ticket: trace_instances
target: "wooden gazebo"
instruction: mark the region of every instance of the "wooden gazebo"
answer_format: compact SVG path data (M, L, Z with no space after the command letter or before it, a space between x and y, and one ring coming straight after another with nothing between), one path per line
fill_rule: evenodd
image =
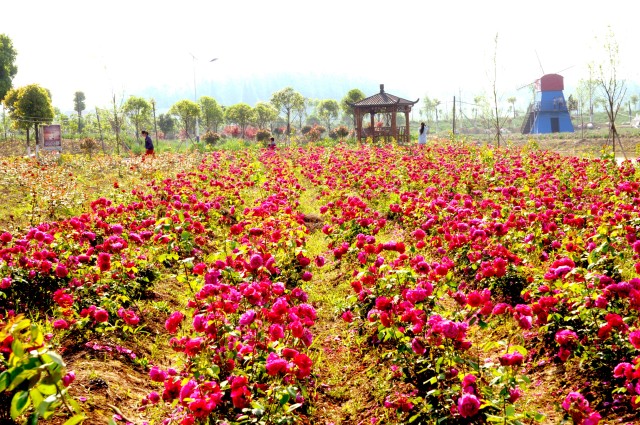
M374 142L382 138L388 141L392 137L401 143L410 143L410 123L409 116L412 107L420 100L412 101L384 92L384 84L380 84L380 92L357 102L348 104L353 108L355 120L356 132L359 142L370 137ZM375 114L385 114L387 119L387 124L376 128L375 118ZM405 126L398 126L397 121L397 113L405 113ZM363 126L364 118L366 114L370 114L370 122L368 126Z

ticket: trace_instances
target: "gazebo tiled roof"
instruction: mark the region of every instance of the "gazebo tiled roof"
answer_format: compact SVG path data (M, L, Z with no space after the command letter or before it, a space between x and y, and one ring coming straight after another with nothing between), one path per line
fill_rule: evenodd
M383 83L380 86L380 92L376 94L349 105L355 107L383 106L390 106L394 105L403 106L412 106L417 103L419 99L415 101L411 101L385 92Z

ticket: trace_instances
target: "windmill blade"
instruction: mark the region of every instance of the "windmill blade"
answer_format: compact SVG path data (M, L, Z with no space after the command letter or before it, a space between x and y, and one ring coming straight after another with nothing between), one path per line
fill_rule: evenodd
M534 50L535 53L541 70L542 71L542 75L545 75L545 73L540 60L539 56L537 52L537 50Z
M575 65L572 65L559 71L555 72L555 74L560 74L560 73L575 67Z
M529 83L517 88L517 90L520 90L526 87L528 87L536 84L537 79Z

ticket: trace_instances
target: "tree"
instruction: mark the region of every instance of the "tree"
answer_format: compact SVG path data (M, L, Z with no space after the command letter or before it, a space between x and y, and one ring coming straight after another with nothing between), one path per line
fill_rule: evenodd
M278 111L275 107L270 104L262 102L258 102L254 108L254 117L256 124L260 129L264 129L271 126L272 123L277 120L278 116Z
M83 92L79 91L74 93L74 110L78 115L78 133L82 132L82 111L86 110L85 100L85 96Z
M598 68L598 82L602 93L604 97L604 104L605 110L609 119L609 133L608 138L611 138L612 145L614 156L615 154L615 141L617 140L622 147L615 123L616 118L625 95L626 91L625 81L618 78L617 72L619 64L619 47L610 26L604 42L604 52L606 56L605 62L600 64Z
M635 111L637 107L639 100L640 102L640 98L639 96L634 94L635 95L630 96L630 100L634 110Z
M442 102L437 99L433 99L432 102L433 108L435 112L435 118L436 128L436 132L440 131L439 130L438 110L438 107L441 103Z
M242 136L244 139L246 126L254 120L254 116L253 109L248 104L244 103L238 103L227 108L225 112L225 118L227 122L238 125L240 127Z
M8 92L12 87L12 82L17 72L17 66L14 64L17 56L17 52L13 46L12 40L6 34L0 34L0 102L3 100Z
M592 66L589 66L589 79L581 79L578 84L577 90L577 94L579 106L582 115L583 111L584 113L585 106L588 102L589 118L589 122L593 123L594 105L594 94L597 87L597 81L592 78Z
M123 111L124 113L134 125L136 133L136 141L140 144L139 134L143 125L148 123L150 119L151 109L151 104L144 98L134 96L130 96L123 106Z
M159 128L164 134L166 139L170 137L168 136L173 134L175 127L175 120L171 114L160 114L157 119Z
M498 149L502 138L502 127L507 118L502 118L499 108L499 99L497 85L497 77L498 63L497 59L498 45L498 34L497 32L494 41L493 70L493 75L491 79L493 103L492 108L492 118Z
M323 121L329 131L331 131L331 125L334 120L338 119L340 108L340 106L336 100L330 99L322 100L319 104L317 110L318 117Z
M422 111L424 111L424 115L426 116L427 122L431 120L433 115L432 114L434 111L436 107L434 100L430 99L429 97L425 95L423 99L423 106Z
M200 114L200 109L197 103L189 100L182 100L177 102L169 108L169 113L177 118L185 131L189 138L189 130L195 128L196 119Z
M474 115L474 127L477 127L477 123L476 125L478 112L480 110L483 105L485 100L484 96L480 95L474 97L474 109L473 107Z
M299 121L299 127L301 128L303 125L303 121L307 113L307 109L310 103L310 100L302 96L296 99L293 110L295 114Z
M286 87L272 95L271 102L275 108L285 115L287 124L286 132L289 136L291 127L290 125L292 112L302 103L304 102L303 96L290 87Z
M200 108L201 110L202 122L205 127L206 131L218 132L218 126L223 122L224 118L224 113L222 108L217 102L214 98L207 96L202 96L199 100Z
M507 102L511 104L511 108L513 113L513 119L515 120L516 117L515 104L517 100L515 97L509 97L507 100Z
M353 110L349 103L353 104L365 98L365 94L359 89L355 88L350 90L342 99L340 103L341 108L345 117L349 117L351 123L355 126L354 120L355 118Z
M578 101L572 96L574 95L570 95L567 101L567 107L569 111L578 111Z
M51 101L49 91L42 87L36 84L32 84L15 89L10 89L4 98L4 106L6 107L15 126L27 130L27 150L29 150L29 130L33 126L36 142L38 137L38 125L50 122L54 119L54 110Z

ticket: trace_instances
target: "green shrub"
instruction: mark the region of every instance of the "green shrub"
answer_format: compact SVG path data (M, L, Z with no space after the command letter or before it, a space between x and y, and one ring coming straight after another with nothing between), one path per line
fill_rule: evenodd
M220 140L221 138L220 134L217 133L212 131L207 131L201 138L205 143L209 145L213 145L217 144Z
M260 129L262 130L258 130L256 134L256 140L260 142L266 141L270 139L271 135L271 133L269 130L265 129Z

